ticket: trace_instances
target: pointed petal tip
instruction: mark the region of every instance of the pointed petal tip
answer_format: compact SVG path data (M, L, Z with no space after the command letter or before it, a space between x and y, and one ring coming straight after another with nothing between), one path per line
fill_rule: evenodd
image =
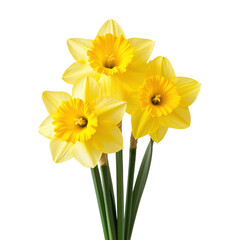
M178 92L182 99L181 103L181 107L187 107L193 104L197 98L199 94L201 88L201 84L197 81L191 78L181 77L176 77L174 82Z
M42 94L42 99L45 104L45 101L47 97L49 94L50 93L52 92L50 91L43 91Z
M66 41L68 45L73 39L74 38L68 38L70 39L66 39L68 40Z
M76 160L76 161L82 165L83 167L90 168L95 168L98 163L93 164L93 163L86 164L83 162L78 161L74 155L73 156Z
M67 46L68 46L70 41L71 41L71 38L66 40Z
M71 153L74 158L81 164L85 167L89 168L93 168L96 166L100 159L102 153L100 151L93 147L92 143L91 141L83 142L85 143L81 142L78 141L74 146Z
M117 37L121 35L124 35L122 36L126 37L123 30L119 24L118 23L118 22L112 19L110 19L106 21L101 27L97 35L102 36L107 34L110 33Z
M52 156L53 161L56 163L61 163L70 160L72 157L71 151L72 145L71 143L68 143L59 139L52 139L50 142L50 148Z
M45 137L42 133L41 130L41 124L38 128L38 133Z
M42 97L45 97L46 95L49 91L43 91L42 93Z
M100 89L99 85L95 79L93 77L89 76L85 76L75 81L75 83L73 85L72 92L72 96L78 98L82 99L88 102L89 103L95 103L96 98L100 95Z
M68 101L71 97L68 93L64 92L56 91L44 91L42 95L42 98L46 108L47 108L48 113L51 115L60 105L62 101Z
M152 140L157 143L161 142L165 136L168 130L168 128L163 126L160 126L157 130L149 134Z
M104 24L109 22L112 23L117 23L117 24L119 23L115 20L111 18L107 20L106 20Z

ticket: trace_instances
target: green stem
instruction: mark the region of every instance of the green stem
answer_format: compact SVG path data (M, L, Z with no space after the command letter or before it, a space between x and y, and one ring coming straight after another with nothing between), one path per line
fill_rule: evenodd
M118 240L124 240L124 195L123 176L123 161L122 150L116 153L116 169L117 187L117 217L118 215L117 224L117 232Z
M95 168L91 168L91 171L94 185L97 199L100 215L102 223L102 225L104 233L105 240L109 240L107 224L106 214L105 209L103 193L101 181L98 167L97 165Z
M132 196L133 192L132 191L133 187L134 173L135 169L136 153L136 148L130 148L129 163L128 175L127 192L126 200L125 219L125 240L131 239L129 238L130 232L130 222L131 218L132 200Z
M117 240L116 235L115 223L116 219L114 219L113 209L111 197L109 180L109 173L108 166L104 165L106 166L101 166L102 177L103 181L104 198L106 213L108 227L110 240Z

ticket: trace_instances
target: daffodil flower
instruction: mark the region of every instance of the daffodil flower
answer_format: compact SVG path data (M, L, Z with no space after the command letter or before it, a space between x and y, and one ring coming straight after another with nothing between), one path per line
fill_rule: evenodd
M190 126L190 116L189 107L196 99L200 90L200 84L196 81L192 79L183 77L176 77L173 67L167 58L163 57L158 57L149 62L146 71L146 78L140 88L128 98L128 103L127 112L132 115L131 119L132 127L132 131L135 138L139 138L149 134L155 142L159 142L163 139L169 127L170 128L184 129Z
M53 92L47 91L43 93L43 101L48 111L49 115L43 122L39 128L39 132L44 136L50 139L50 147L53 159L57 163L67 161L73 157L86 167L92 168L96 166L101 157L102 153L113 153L122 149L123 143L122 133L116 125L121 121L125 111L126 103L110 97L99 97L100 91L98 84L94 79L87 77L85 80L76 82L73 88L72 96L64 92Z
M76 61L63 73L63 80L73 85L77 80L82 79L87 75L94 77L102 87L102 91L105 96L113 96L123 100L134 90L136 89L143 80L147 61L151 54L155 43L152 40L137 38L126 39L124 32L117 22L113 20L108 20L100 29L95 39L93 40L77 38L72 38L67 41L67 44L70 52Z

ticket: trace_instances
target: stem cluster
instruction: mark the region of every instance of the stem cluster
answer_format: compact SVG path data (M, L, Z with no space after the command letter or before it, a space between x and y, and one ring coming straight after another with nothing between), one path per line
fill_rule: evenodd
M100 161L101 177L97 166L91 170L101 219L105 240L130 240L132 233L138 209L148 176L152 158L153 142L151 138L145 153L134 185L134 179L137 144L137 140L131 135L130 143L129 162L128 176L126 196L125 207L125 215L124 212L124 196L123 173L123 155L122 150L116 153L116 204L111 175L107 157L107 154L103 154Z

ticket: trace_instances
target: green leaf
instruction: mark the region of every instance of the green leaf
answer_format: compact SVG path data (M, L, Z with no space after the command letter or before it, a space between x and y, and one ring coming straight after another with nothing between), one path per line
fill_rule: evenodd
M131 216L130 227L129 238L130 240L131 236L135 221L138 209L143 192L145 187L149 172L151 164L153 147L153 141L151 138L150 141L144 155L138 174L134 188L133 192L132 207Z

